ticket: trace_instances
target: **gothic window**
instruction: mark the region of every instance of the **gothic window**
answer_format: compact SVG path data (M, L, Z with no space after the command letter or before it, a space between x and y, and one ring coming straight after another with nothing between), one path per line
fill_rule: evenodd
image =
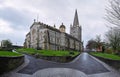
M41 35L43 33L41 30Z
M41 40L43 40L42 35L41 36Z
M37 32L36 31L34 28L32 31L32 35L33 35Z
M53 43L55 40L55 38L53 38Z
M59 44L59 38L56 38L56 44Z
M43 38L46 39L46 36L44 34Z
M50 36L50 42L53 42L52 38Z
M41 33L39 33L39 40L41 40Z
M75 33L75 31L72 32Z
M57 41L59 45L59 38L57 38Z

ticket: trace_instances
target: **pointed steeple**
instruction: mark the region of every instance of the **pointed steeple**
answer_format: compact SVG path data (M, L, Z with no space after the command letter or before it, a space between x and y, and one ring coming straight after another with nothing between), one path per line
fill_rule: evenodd
M78 17L77 10L76 8L74 19L73 26L79 26L79 22Z

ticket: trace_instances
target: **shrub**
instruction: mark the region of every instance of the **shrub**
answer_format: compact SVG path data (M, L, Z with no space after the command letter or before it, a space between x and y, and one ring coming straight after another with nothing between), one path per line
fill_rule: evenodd
M118 48L117 52L115 54L119 56L120 56L120 48Z
M18 56L22 56L22 54L13 52L5 51L0 51L0 58L1 56L4 57L10 57L13 56L11 57L15 56L13 57Z
M0 51L12 51L12 48L2 47L1 49L0 47Z
M106 53L111 54L113 53L113 50L109 48L110 49L106 49L105 53L106 51Z
M69 54L74 55L74 52L72 51L70 51Z
M118 52L120 53L120 48L118 48Z

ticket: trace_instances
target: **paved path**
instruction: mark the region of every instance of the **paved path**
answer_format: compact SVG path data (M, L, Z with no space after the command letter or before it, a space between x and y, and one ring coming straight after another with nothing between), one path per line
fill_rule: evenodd
M93 74L98 73L109 72L104 66L95 60L86 53L82 53L77 59L76 61L76 58L73 62L67 63L60 63L48 61L40 59L37 59L31 56L26 56L30 61L30 62L26 67L19 71L17 72L27 74L32 74L39 70L47 68L70 68L78 70L84 72L86 74Z
M18 68L12 71L1 76L0 77L120 77L120 73L117 71L113 69L109 66L103 62L99 60L94 57L93 57L86 53L82 53L81 55L76 58L76 59L69 63L60 63L48 61L40 59L37 59L31 56L27 56L26 54L25 58L26 56L25 60L26 60L24 64Z

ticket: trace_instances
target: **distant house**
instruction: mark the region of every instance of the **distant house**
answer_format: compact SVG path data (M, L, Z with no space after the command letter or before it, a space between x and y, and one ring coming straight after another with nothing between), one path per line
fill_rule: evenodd
M0 48L1 46L1 40L0 42Z
M1 46L0 47L4 47L3 42L2 40L0 43Z

